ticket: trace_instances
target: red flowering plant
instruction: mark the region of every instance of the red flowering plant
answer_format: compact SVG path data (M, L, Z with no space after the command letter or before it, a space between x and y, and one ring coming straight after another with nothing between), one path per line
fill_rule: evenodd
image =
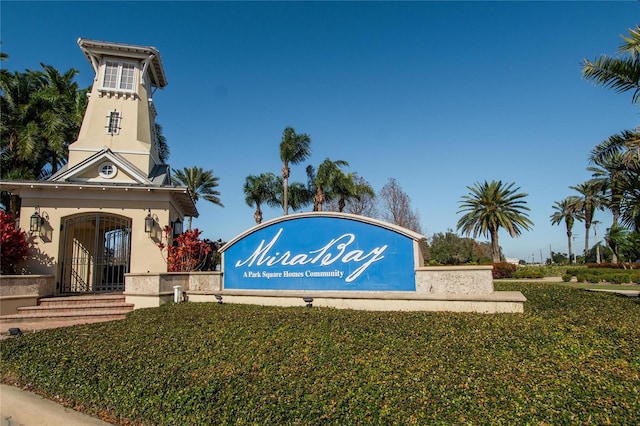
M165 258L169 272L187 272L200 270L203 266L211 249L210 245L200 239L202 231L195 229L186 231L173 239L173 245L166 244L162 241L158 245ZM163 230L164 240L168 242L173 229L167 225Z
M14 217L0 209L0 274L15 274L20 263L26 259L29 253L29 245L26 233L20 229L16 227Z

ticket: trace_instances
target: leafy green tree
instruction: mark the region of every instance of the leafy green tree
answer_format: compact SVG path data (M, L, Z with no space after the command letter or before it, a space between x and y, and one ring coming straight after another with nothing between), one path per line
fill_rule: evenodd
M277 198L277 192L278 185L276 176L272 173L263 173L257 176L250 175L246 179L243 188L245 195L245 201L248 206L256 208L254 215L255 224L259 224L263 221L263 216L261 208L262 203L272 206L280 205Z
M304 161L310 156L311 152L310 146L311 142L310 136L306 134L297 134L293 128L288 127L284 129L280 147L280 158L283 163L282 173L283 181L283 207L284 215L288 214L289 199L288 195L290 171L289 164L298 164Z
M204 171L201 167L195 167L188 168L186 167L181 170L172 169L173 174L172 179L173 184L187 187L193 198L196 203L201 197L205 200L224 208L224 206L219 198L220 192L214 188L217 188L219 184L219 177L215 176L212 170ZM188 225L188 230L191 230L192 222L192 218L189 216Z
M560 201L556 201L553 207L555 211L551 216L551 225L558 225L563 222L565 223L568 248L568 255L569 259L572 259L572 246L571 242L572 234L572 229L576 219L583 220L584 218L581 210L577 209L580 201L575 197L568 197Z
M570 207L581 212L581 219L585 224L585 245L583 254L586 258L589 250L589 236L591 227L596 209L602 209L604 204L604 198L602 194L604 189L602 183L596 180L591 180L575 186L571 186L570 188L578 192L580 196L571 198L574 204Z
M473 258L473 240L469 238L462 238L450 230L445 233L437 233L433 235L429 246L430 260L431 264L454 265L465 264L471 262Z
M490 236L492 251L492 259L494 263L500 262L501 258L500 248L498 240L498 232L500 228L504 228L512 238L519 236L523 230L528 230L533 226L533 222L528 218L528 208L524 199L528 194L518 192L521 188L513 188L514 183L504 184L500 181L483 182L483 183L476 182L473 187L467 187L471 192L467 195L463 196L460 202L460 209L457 213L465 213L458 221L456 228L468 236L472 234L474 239L479 235Z
M560 265L564 265L569 264L572 262L570 260L571 256L567 256L567 254L558 252L551 252L551 261L553 264Z

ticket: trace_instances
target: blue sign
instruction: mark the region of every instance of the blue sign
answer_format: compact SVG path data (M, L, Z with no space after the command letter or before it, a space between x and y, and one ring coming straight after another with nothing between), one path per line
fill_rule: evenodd
M317 215L309 214L287 216L258 227L223 248L224 289L359 291L415 291L414 239L406 233L402 233L365 219L354 220L352 215Z

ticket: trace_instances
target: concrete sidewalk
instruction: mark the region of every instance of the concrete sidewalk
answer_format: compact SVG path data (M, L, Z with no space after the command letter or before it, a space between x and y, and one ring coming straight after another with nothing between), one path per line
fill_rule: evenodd
M107 426L110 424L78 412L19 388L3 384L0 384L0 426Z

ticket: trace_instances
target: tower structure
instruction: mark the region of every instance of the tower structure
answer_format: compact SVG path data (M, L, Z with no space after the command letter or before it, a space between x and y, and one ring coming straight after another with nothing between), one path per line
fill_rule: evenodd
M19 226L31 235L35 243L27 269L29 273L54 275L58 294L91 292L125 291L125 273L166 272L167 266L158 244L163 238L165 225L178 229L186 216L197 217L198 213L193 198L186 187L171 185L170 165L165 164L160 154L155 119L157 114L153 101L154 93L168 85L159 51L152 47L91 40L79 38L78 45L95 72L86 110L77 140L69 145L68 161L59 171L45 181L2 181L2 189L20 197Z

